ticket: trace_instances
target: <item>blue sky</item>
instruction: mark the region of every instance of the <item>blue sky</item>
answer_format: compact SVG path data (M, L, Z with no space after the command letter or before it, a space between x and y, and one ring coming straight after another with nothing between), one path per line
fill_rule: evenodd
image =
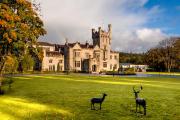
M69 42L74 42L79 41L83 43L88 42L92 43L91 33L91 29L93 28L97 29L100 25L106 31L108 24L112 24L113 37L112 42L112 49L114 50L128 52L145 52L151 48L156 46L162 40L169 36L176 36L180 35L180 0L53 0L53 2L49 0L37 0L41 3L42 13L42 18L45 24L48 34L40 39L48 42L55 43L64 44L66 37Z
M180 0L149 0L145 5L145 7L149 9L150 8L154 6L158 6L161 11L159 14L159 18L154 21L147 24L147 26L152 28L155 27L161 28L165 33L172 35L180 35Z

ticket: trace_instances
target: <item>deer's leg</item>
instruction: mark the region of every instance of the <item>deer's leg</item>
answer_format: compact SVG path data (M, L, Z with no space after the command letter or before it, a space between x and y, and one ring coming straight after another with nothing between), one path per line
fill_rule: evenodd
M93 102L93 108L95 111L95 107Z
M144 115L146 115L146 104L144 107Z
M141 105L139 105L139 113L141 110Z
M136 113L137 111L138 104L136 102Z
M100 111L101 109L101 102L100 104Z
M91 104L91 111L92 109L92 102Z

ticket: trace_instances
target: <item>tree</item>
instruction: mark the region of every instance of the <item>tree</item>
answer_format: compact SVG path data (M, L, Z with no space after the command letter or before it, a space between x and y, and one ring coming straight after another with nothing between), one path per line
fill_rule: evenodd
M152 48L146 53L145 58L146 63L150 66L148 67L150 67L156 70L156 71L160 71L164 70L165 67L163 61L162 56L164 55L160 52L162 51L158 48Z
M166 68L169 73L171 69L175 64L175 56L176 58L175 54L176 55L174 51L174 44L176 40L177 39L172 38L168 38L164 40L159 43L159 49L161 49L161 53L163 54L162 58Z
M173 51L174 51L176 57L175 60L175 67L176 69L180 69L180 38L177 38L173 45L174 47Z
M27 54L23 56L22 62L21 65L22 63L22 68L23 72L30 71L34 70L33 69L34 63L34 61L31 55Z
M159 71L160 70L165 70L165 69L169 72L170 72L172 68L176 68L179 69L180 53L180 38L169 37L171 38L167 38L161 41L157 47L155 48L150 49L146 54L146 60L147 64L154 68L154 69Z
M38 7L27 0L1 0L0 3L0 74L4 68L6 60L7 60L7 56L12 55L19 57L23 56L28 48L31 47L37 43L37 39L42 35L46 34L46 32L44 28L43 27L43 22L38 15L36 9L37 11Z
M122 63L127 63L140 64L144 64L144 55L145 57L144 53L126 53L120 52L119 55L119 62Z
M16 73L16 71L18 67L18 61L16 57L11 55L12 56L7 56L7 58L5 63L4 72L5 70L8 74L9 73L13 74L15 71Z

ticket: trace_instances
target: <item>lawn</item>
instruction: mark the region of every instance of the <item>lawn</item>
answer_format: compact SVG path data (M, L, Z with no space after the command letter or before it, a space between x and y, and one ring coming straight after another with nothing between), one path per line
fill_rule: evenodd
M66 75L49 75L41 76L33 75L35 76L30 76L14 77L14 82L11 90L7 90L5 95L0 96L0 120L127 120L141 119L158 120L180 120L180 78L167 78L159 77L147 78L125 77L100 76ZM139 96L145 98L147 102L147 115L145 116L140 113L135 113L135 101L133 92L132 87L134 86L138 87L138 86L142 85L144 89L140 92ZM102 110L92 110L90 108L90 99L93 97L101 97L103 93L109 94L102 105ZM99 108L99 105L95 105L97 109Z

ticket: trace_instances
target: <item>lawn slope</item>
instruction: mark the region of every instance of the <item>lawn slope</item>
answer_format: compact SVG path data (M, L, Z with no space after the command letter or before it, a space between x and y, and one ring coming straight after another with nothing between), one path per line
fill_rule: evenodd
M148 78L137 78L102 76L97 76L65 75L51 75L39 76L33 75L35 76L30 76L14 77L14 82L11 91L6 90L6 95L0 96L0 120L31 120L88 120L131 120L136 119L163 120L180 120L180 80L177 78L164 78L160 77ZM135 102L134 95L132 90L132 86L139 86L142 85L143 89L139 95L141 97L145 98L147 102L147 116L143 116L143 115L139 113L135 114ZM95 110L90 110L90 99L93 97L102 97L101 93L109 94L102 105L102 110ZM95 105L97 109L99 108L99 105Z

